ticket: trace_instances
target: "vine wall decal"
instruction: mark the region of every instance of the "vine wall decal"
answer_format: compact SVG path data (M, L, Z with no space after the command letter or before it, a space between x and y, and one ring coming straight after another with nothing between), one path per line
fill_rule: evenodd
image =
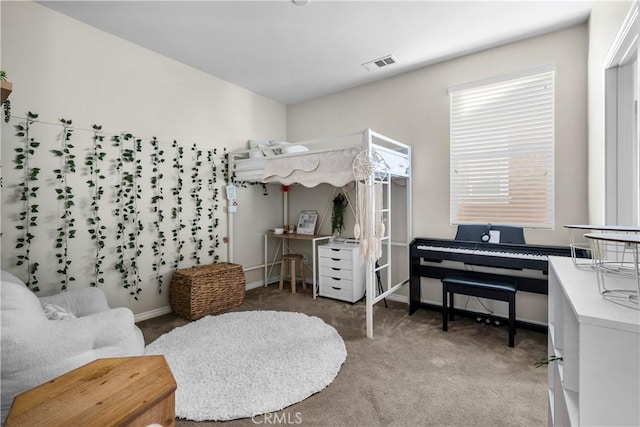
M152 206L152 211L156 216L153 221L153 228L157 234L152 244L152 248L154 259L152 266L154 274L154 278L157 283L157 288L158 294L162 294L163 278L161 268L166 265L165 256L165 245L167 241L165 233L162 228L164 217L164 212L160 203L164 200L162 182L163 174L160 168L164 160L164 151L160 149L159 142L155 136L150 141L153 151L151 155L152 165L152 173L150 181L152 192L151 204Z
M59 184L56 190L57 198L62 207L62 214L59 218L55 248L58 250L56 257L58 260L58 268L57 273L62 276L60 280L61 290L66 290L69 283L76 280L70 273L70 266L72 262L69 256L69 240L75 238L76 231L75 226L75 218L70 208L75 205L74 198L73 189L69 184L69 174L75 173L75 155L71 151L74 147L70 142L73 132L72 121L63 119L59 120L63 128L60 139L61 141L61 146L60 150L50 150L54 155L60 158L60 167L53 170L55 177Z
M211 173L208 180L208 189L211 196L211 200L207 208L207 217L209 222L207 229L209 244L208 255L213 258L214 262L218 261L219 257L216 253L220 245L219 237L215 232L215 231L219 225L219 219L215 217L215 213L218 209L218 202L219 190L217 187L217 173L218 171L216 163L217 149L207 151L207 162L211 168ZM227 175L227 170L223 170L226 177ZM227 157L225 148L225 153L223 158Z
M123 139L126 135L114 135L112 138L113 146L117 148L117 152L116 156L113 160L117 178L115 186L114 184L115 196L113 214L116 221L116 226L115 237L117 244L115 248L117 259L114 268L120 272L123 288L128 289L129 285L128 275L124 260L125 252L125 246L124 239L126 214L125 207L125 191L123 181L124 174L123 170L124 162L123 158L124 154Z
M225 169L215 167L217 150L205 150L194 144L190 148L192 156L185 156L186 148L174 141L167 143L154 138L140 138L129 132L106 132L102 126L95 124L88 129L80 129L69 119L47 122L40 120L37 114L28 113L26 118L17 118L15 140L9 141L15 153L15 172L6 175L3 192L5 221L15 221L15 227L4 231L5 239L16 242L15 265L26 269L29 278L25 281L33 291L52 290L50 281L45 285L39 277L59 277L58 288L64 290L72 286L117 286L125 289L134 300L139 300L152 284L158 294L163 294L167 274L174 269L219 260L218 217L218 173L226 173ZM184 185L185 170L190 171L191 185ZM84 167L76 172L76 157L82 158ZM183 235L187 226L191 227L190 239ZM205 260L201 252L206 250L210 258ZM171 197L165 197L164 191L171 191ZM164 216L171 211L171 221Z
M174 228L172 232L173 241L177 244L177 249L174 264L175 269L179 268L180 264L184 259L184 255L182 252L185 242L181 237L181 231L185 226L182 220L182 203L183 199L182 195L183 185L183 181L182 177L184 173L182 162L184 155L184 148L174 141L172 146L175 150L173 161L173 167L175 170L175 177L176 175L175 185L172 189L172 193L174 197L175 203L172 209L172 218L174 221Z
M100 202L104 194L104 187L102 183L105 179L101 166L106 155L102 145L104 138L102 134L102 127L94 124L92 127L93 131L92 144L91 150L87 155L85 159L85 164L88 168L89 178L87 182L90 194L90 215L87 220L88 230L90 237L94 242L95 248L95 260L93 270L94 277L89 286L97 286L104 283L104 277L103 262L105 258L103 251L105 247L106 234L105 233L106 227L102 222L100 215Z
M102 265L106 256L102 252L105 246L105 241L107 237L105 234L106 227L102 222L100 215L100 202L104 193L104 187L102 184L105 178L101 168L101 164L107 154L102 148L102 143L104 140L104 135L102 135L102 126L92 125L93 133L91 149L85 158L84 163L89 170L89 178L87 181L91 202L89 206L91 213L87 220L88 232L95 245L95 260L93 268L94 279L88 284L91 286L97 286L104 283L104 271Z
M142 252L143 245L139 237L144 227L139 217L138 200L142 198L141 194L142 190L139 181L142 177L142 166L138 154L142 151L141 138L134 138L131 134L127 133L124 137L124 141L133 141L133 148L127 148L123 150L123 162L129 166L129 168L124 168L122 176L122 184L124 188L124 213L123 217L124 223L123 227L126 233L127 241L124 246L123 261L125 264L123 267L127 276L127 285L125 288L129 289L131 295L136 299L141 291L140 285L141 281L138 259Z
M19 221L15 228L20 231L16 240L16 249L22 249L17 256L16 266L26 265L28 277L25 283L33 291L39 291L37 273L39 263L31 261L31 245L35 236L35 228L37 224L39 206L35 203L39 188L34 185L38 178L40 169L31 165L30 160L36 153L36 149L40 144L30 134L31 127L39 115L28 111L25 123L16 125L16 136L21 139L22 144L14 149L16 153L15 161L15 169L23 170L23 180L16 186L19 190L19 199L23 204L23 209L19 214Z
M199 253L203 246L203 240L200 236L200 231L201 229L200 222L202 215L202 199L200 196L202 188L202 180L200 177L200 171L202 151L197 149L195 143L191 148L194 162L192 168L191 181L192 187L190 193L195 209L194 215L191 221L191 238L193 242L193 247L192 258L197 266L201 262Z
M135 138L131 133L124 133L113 138L118 149L118 156L116 160L116 170L118 171L117 194L116 200L117 206L113 213L118 219L116 238L119 242L116 249L118 259L115 266L122 276L122 286L137 300L141 290L140 286L141 280L138 259L142 252L143 245L139 239L140 234L144 228L139 216L138 199L142 198L141 194L142 190L139 181L142 177L142 166L137 154L142 151L141 138ZM126 148L130 145L134 148Z

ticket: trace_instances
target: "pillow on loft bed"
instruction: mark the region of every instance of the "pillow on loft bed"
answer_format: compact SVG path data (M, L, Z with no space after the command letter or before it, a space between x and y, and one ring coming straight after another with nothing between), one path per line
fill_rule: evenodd
M270 146L274 148L273 150L275 154L291 154L305 152L311 151L307 147L300 145L295 145L288 142L284 142L270 141Z
M248 140L248 145L250 150L255 150L249 152L249 158L258 158L263 157L274 154L272 149L269 147L270 143L266 141Z
M383 152L382 155L391 172L399 174L406 174L410 166L410 163L407 158L400 154L399 153Z
M311 151L306 146L292 144L288 142L266 141L249 140L248 143L250 151L248 156L251 158L257 158L266 157L284 154L292 154Z

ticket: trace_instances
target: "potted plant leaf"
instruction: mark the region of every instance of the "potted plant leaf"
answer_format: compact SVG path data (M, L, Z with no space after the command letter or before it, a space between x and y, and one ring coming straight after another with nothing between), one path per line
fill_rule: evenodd
M3 105L5 120L5 122L8 123L10 119L10 102L8 97L12 91L13 86L11 82L7 81L7 76L5 71L0 70L0 94L1 92L0 101Z

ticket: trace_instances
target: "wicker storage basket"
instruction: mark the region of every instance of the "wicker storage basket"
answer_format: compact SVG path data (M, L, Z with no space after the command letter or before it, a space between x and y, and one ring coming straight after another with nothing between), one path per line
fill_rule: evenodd
M241 304L245 296L246 280L241 265L224 262L177 270L173 273L170 289L170 303L173 311L179 316L191 320L195 320L207 315L223 311Z

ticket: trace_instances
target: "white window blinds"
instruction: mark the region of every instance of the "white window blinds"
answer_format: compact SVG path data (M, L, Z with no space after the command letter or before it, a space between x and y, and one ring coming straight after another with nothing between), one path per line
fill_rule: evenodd
M554 216L553 174L554 126L554 71L544 71L490 83L460 86L450 89L451 114L450 157L450 185L451 223L492 223L543 228L553 228Z

